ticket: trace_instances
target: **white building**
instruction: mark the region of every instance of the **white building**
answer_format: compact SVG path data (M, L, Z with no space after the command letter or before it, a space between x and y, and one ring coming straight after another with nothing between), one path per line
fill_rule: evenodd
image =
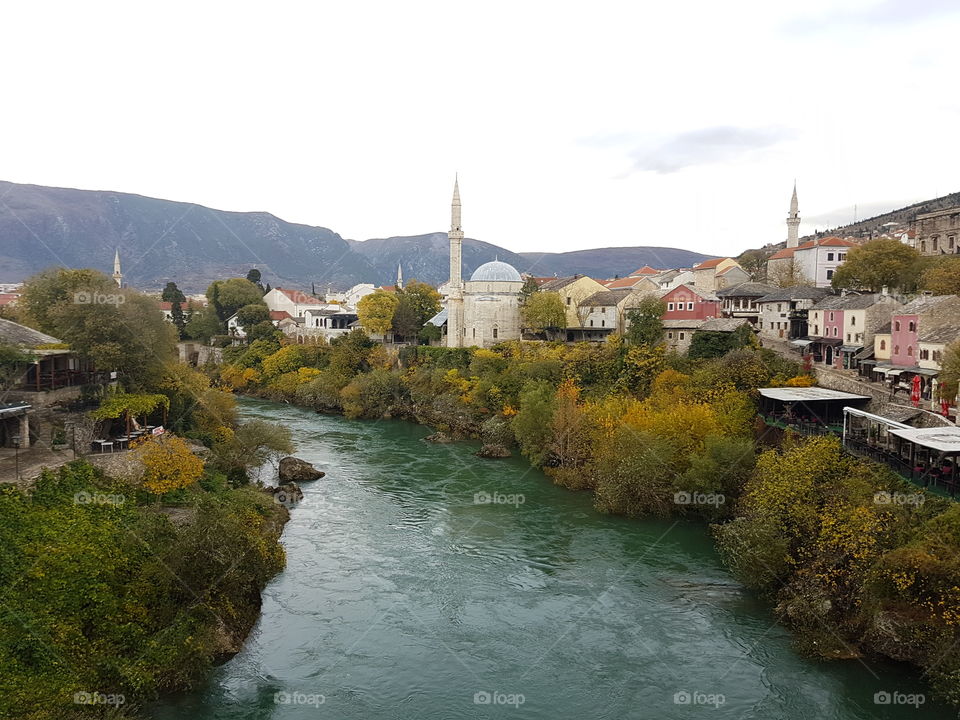
M292 317L302 317L307 309L339 309L340 305L333 303L327 303L309 294L300 291L281 288L277 287L265 294L263 299L269 310L280 312L286 312Z

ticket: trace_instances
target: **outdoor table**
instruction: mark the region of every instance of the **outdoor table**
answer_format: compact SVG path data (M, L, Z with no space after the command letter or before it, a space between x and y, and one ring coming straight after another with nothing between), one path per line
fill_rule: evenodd
M117 444L119 449L123 450L128 449L128 445L130 438L125 436L121 437L114 438Z
M98 441L100 446L100 452L105 454L107 446L108 448L109 446L111 454L113 452L114 442L107 440Z

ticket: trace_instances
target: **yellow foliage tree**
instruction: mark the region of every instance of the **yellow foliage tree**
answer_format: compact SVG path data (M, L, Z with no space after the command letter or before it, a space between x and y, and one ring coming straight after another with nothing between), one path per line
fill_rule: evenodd
M203 462L191 450L182 438L170 434L148 439L136 449L145 469L143 484L146 489L159 497L165 493L188 486L198 480L203 472Z

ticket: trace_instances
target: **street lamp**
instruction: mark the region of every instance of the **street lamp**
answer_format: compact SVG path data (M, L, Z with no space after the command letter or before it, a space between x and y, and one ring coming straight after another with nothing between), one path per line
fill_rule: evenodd
M20 479L19 468L19 450L21 442L21 436L18 434L12 436L11 440L15 449L15 474L16 480L18 483Z

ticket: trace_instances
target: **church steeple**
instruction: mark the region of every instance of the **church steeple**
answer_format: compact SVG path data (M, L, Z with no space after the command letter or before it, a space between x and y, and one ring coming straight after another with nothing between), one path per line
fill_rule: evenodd
M799 230L800 218L798 212L798 200L796 183L795 181L790 204L790 210L786 221L787 225L788 233L786 244L786 248L793 248L798 246L799 236L798 234Z
M112 277L115 282L116 282L117 286L122 288L122 280L123 276L121 270L119 252L118 248L115 253L114 266L114 271Z

